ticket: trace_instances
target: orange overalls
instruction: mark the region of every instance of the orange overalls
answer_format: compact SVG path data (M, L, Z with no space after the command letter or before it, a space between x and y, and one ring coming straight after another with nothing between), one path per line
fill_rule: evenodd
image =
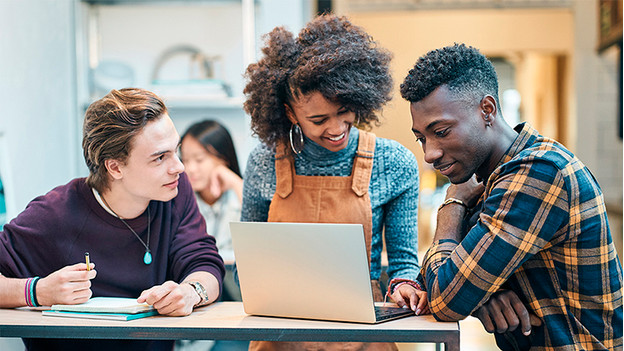
M359 142L351 175L347 177L331 176L302 176L295 173L293 157L287 153L284 145L278 146L275 159L276 179L276 190L271 202L268 218L268 222L283 222L358 223L363 225L369 263L372 237L372 211L368 189L372 170L375 144L375 134L359 131ZM394 343L329 342L287 342L251 341L249 349L254 351L265 350L398 350ZM371 281L375 301L382 301L383 297L378 280Z

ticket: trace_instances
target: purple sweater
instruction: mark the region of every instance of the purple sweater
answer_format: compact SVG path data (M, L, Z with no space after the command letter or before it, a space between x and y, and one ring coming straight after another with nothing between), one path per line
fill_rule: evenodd
M179 282L194 271L204 271L212 274L221 282L225 273L223 261L217 251L214 238L206 233L205 222L198 209L194 195L186 174L181 174L178 195L168 202L151 201L149 205L151 217L151 229L150 246L153 262L147 266L143 261L145 248L130 230L117 218L108 213L97 201L83 178L75 179L70 182L34 199L21 214L5 226L0 235L0 273L11 278L22 278L36 276L44 277L63 267L84 261L84 252L90 252L90 262L95 263L98 274L92 281L93 296L138 297L143 290L170 280ZM118 340L103 341L83 340L89 344L89 349L96 345L107 349L124 350L134 350L142 347L133 342ZM126 222L147 242L147 210L140 217ZM151 349L171 349L170 342L165 345L145 345ZM53 340L45 339L40 344L48 351ZM38 349L36 340L29 340L25 343L33 349ZM61 343L70 343L72 349L79 340L57 340ZM69 345L58 345L66 349Z

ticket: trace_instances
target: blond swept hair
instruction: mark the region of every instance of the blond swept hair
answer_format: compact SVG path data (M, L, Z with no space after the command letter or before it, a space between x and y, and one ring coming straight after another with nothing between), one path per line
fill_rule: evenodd
M107 95L91 104L85 113L82 144L85 161L90 173L86 180L88 185L100 192L109 188L109 179L104 162L108 159L114 159L125 163L132 148L132 142L135 136L140 133L148 122L159 118L167 112L167 108L159 97L153 93L143 89L133 88L126 88L118 90L112 90Z

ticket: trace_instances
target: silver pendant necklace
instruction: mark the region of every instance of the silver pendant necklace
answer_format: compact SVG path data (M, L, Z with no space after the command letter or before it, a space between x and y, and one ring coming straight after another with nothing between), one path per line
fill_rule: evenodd
M149 265L152 261L152 257L151 252L149 246L151 230L150 226L151 220L150 209L148 203L147 212L148 219L147 226L147 244L143 241L133 228L122 218L113 211L111 207L101 195L101 198L104 203L113 214L124 223L128 229L132 232L145 248L146 250L143 260L146 265Z

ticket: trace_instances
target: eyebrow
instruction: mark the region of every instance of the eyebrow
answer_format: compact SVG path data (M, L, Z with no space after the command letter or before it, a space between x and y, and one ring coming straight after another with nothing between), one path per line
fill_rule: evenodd
M150 157L154 157L166 154L172 152L174 152L180 147L182 139L180 138L173 151L172 150L168 150L158 151L151 154Z
M306 116L306 118L311 119L324 117L328 117L330 115L329 113L325 113L325 114L314 115L310 116ZM338 108L337 112L340 112L344 110L348 110L348 108L347 107L343 105Z
M428 130L432 129L436 125L444 121L440 119L432 122L428 125L427 124L426 130ZM413 128L412 127L412 132L415 133L421 133L421 132Z
M150 155L150 157L154 157L169 153L170 152L171 152L170 150L166 150L164 151L158 151Z
M311 119L325 117L329 116L329 114L320 114L318 115L306 116L307 119Z

